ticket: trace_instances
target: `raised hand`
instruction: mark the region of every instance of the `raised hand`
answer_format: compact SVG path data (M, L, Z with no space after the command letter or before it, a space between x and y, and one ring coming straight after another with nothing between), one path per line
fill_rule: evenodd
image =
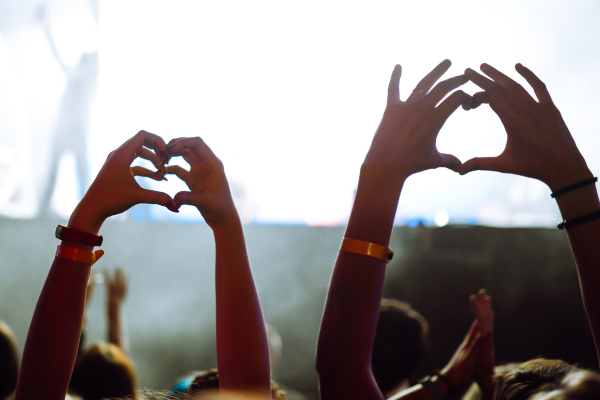
M127 291L127 281L125 275L123 271L120 267L116 267L113 275L111 277L110 271L107 269L103 270L107 292L107 304L109 308L114 307L121 306L125 298Z
M117 149L110 153L105 163L89 189L73 213L69 223L70 227L92 233L97 233L106 218L123 212L135 205L141 203L156 204L161 205L174 212L179 212L173 199L165 193L142 188L135 180L134 175L148 176L158 180L162 180L166 172L164 165L167 144L158 136L145 131L141 131ZM140 167L131 167L131 163L138 157L147 159L160 169L158 174Z
M189 171L179 166L168 166L166 171L170 174L175 174L184 181L190 190L177 193L174 200L178 209L183 204L196 206L208 224L212 226L226 223L231 218L238 218L222 163L200 137L173 139L169 144L171 156L182 156L190 165Z
M493 332L494 332L494 314L491 305L491 298L482 288L477 295L472 295L470 299L470 304L478 325L480 327L482 340L482 347L474 369L473 376L481 389L485 399L492 399L495 389L495 385L494 378L495 358Z
M455 156L438 152L436 145L437 135L448 117L464 102L470 102L470 96L460 90L456 91L440 103L449 92L469 81L464 75L454 77L439 83L430 91L433 86L449 68L451 64L450 60L445 60L421 80L406 101L400 101L399 85L402 69L398 64L394 69L389 85L387 105L384 115L365 160L365 164L391 167L405 176L429 169L441 167L447 167L457 172L461 162Z
M537 101L519 84L504 74L487 64L482 64L481 69L491 80L471 69L465 70L465 75L474 83L485 90L474 95L472 109L486 102L499 117L507 132L507 142L504 151L497 157L474 158L464 163L460 168L460 173L464 174L476 170L487 170L520 175L540 180L548 185L553 191L592 177L584 159L580 153L558 109L554 104L544 83L531 71L520 64L515 65L516 70L532 87L539 101Z

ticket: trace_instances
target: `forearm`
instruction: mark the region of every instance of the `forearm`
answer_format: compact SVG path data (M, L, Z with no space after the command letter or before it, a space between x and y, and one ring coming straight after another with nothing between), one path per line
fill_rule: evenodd
M600 219L566 229L577 266L584 305L590 326L592 330L598 356L600 361L600 236ZM564 219L570 219L600 210L600 204L596 187L592 185L571 192L557 198L557 202Z
M55 258L38 301L32 320L25 345L15 400L35 400L39 399L64 400L77 354L83 319L87 281L89 277L90 265L61 258Z
M236 213L232 220L218 227L213 227L216 246L216 266L215 277L216 281L217 353L220 386L221 390L246 391L255 391L270 397L270 367L268 343L264 321L247 254L242 226Z
M121 308L120 304L109 304L107 312L108 326L107 336L108 342L114 344L120 348L125 351L124 345L125 345L122 317Z
M358 395L368 398L373 398L381 396L371 374L371 353L374 340L385 274L385 262L376 258L348 252L340 252L333 272L319 335L317 354L317 368L319 375L322 399L339 398ZM346 232L345 237L388 246L399 197L405 178L393 176L383 168L362 167L361 173L355 201Z

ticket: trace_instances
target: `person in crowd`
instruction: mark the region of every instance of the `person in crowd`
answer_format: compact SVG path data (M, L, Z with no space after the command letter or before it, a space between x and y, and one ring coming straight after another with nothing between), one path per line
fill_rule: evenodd
M86 286L92 264L102 255L101 251L92 252L99 231L106 218L123 212L139 203L159 204L176 213L183 204L196 206L215 236L216 252L217 358L219 373L219 385L222 392L246 392L261 398L271 398L271 386L268 345L264 322L247 255L242 227L231 196L223 165L206 144L199 137L174 139L168 146L160 136L141 131L110 154L98 175L71 216L66 232L70 239L62 241L43 288L34 313L25 345L15 399L20 400L38 399L61 400L65 398L76 358L84 312ZM166 173L174 173L187 184L189 191L178 193L174 199L165 193L143 189L135 180L134 175L145 176L161 181ZM130 164L138 157L147 158L159 167L157 172L138 167L134 170ZM189 171L177 166L164 167L172 156L182 156L190 165Z
M79 395L85 400L101 400L107 398L115 398L133 396L138 388L136 371L133 362L127 353L127 340L124 330L122 315L122 307L127 291L127 283L124 272L118 266L112 276L108 270L104 270L103 278L107 291L107 342L94 343L86 350L80 352L77 359L69 386L69 390ZM86 307L88 304L97 279L90 279L86 296ZM82 331L79 347L82 348L84 335Z
M19 367L19 356L16 341L13 333L9 326L4 322L0 320L0 400L4 399L16 390Z
M597 350L600 350L600 272L597 267L600 260L600 248L597 244L600 232L600 205L593 177L542 81L523 65L517 64L516 69L534 89L538 102L522 86L485 63L480 67L489 79L472 70L434 85L450 67L450 60L445 60L423 79L404 102L399 97L400 66L395 66L389 86L387 107L361 168L356 198L332 276L319 335L316 363L322 398L326 400L351 398L382 399L383 395L377 386L371 370L372 348L376 331L378 310L385 276L385 266L394 255L388 247L395 214L404 182L411 175L428 169L444 167L463 174L476 170L488 170L521 175L540 180L550 186L564 219L560 226L566 228L576 261L584 302ZM508 136L505 151L498 157L472 159L462 164L455 156L439 153L436 147L436 137L449 116L461 105L466 109L474 108L483 103L489 103L504 125ZM434 385L443 396L447 391L441 378L433 384L421 385L400 394L412 398L438 398ZM489 329L483 327L478 316L479 334L475 340L483 357L489 359L493 351L493 339ZM486 398L499 398L489 365L483 374L487 379L479 384ZM471 97L459 90L448 93L470 80L485 90ZM577 393L578 388L591 382L582 374L567 380L576 387L569 393ZM442 371L453 387L470 382L452 382L453 371L451 367ZM485 304L485 297L479 303Z
M410 386L408 378L416 369L424 357L428 347L428 323L424 317L416 311L407 303L394 299L382 299L380 308L372 354L372 367L373 375L378 386L385 398L389 398Z

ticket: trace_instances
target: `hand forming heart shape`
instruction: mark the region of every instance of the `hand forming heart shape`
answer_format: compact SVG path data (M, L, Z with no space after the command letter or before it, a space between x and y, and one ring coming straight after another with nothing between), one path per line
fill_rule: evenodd
M388 168L401 175L406 176L431 168L446 167L462 174L477 170L488 170L516 174L541 180L554 190L588 178L592 176L570 133L543 82L528 69L520 64L516 64L516 70L531 84L540 102L533 99L525 89L512 79L486 64L481 64L481 70L492 79L487 78L470 69L466 70L464 75L454 77L433 85L450 68L450 60L445 60L420 81L406 101L399 100L399 82L402 70L399 65L395 68L390 81L387 106L383 117L365 161L365 165ZM506 147L499 157L474 158L462 164L455 156L438 152L435 144L438 133L449 116L461 105L466 111L475 108L486 102L499 116L507 132L508 137ZM444 100L444 96L468 81L469 79L484 90L471 96L458 89Z
M458 170L463 174L476 170L488 170L515 174L537 179L547 184L553 191L592 176L569 131L559 111L554 104L544 83L531 71L520 64L515 65L516 71L525 78L534 90L539 102L534 99L521 85L489 65L482 64L481 69L491 80L470 69L465 70L465 75L473 82L485 91L474 94L471 104L464 104L465 109L477 107L486 102L499 117L507 132L507 144L502 154L496 157L474 158L465 162Z

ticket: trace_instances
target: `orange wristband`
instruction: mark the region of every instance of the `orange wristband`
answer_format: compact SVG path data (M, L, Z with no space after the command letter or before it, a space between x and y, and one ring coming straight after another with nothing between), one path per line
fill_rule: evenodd
M90 265L91 266L103 256L104 252L103 250L99 250L92 252L84 250L74 247L63 245L59 245L57 248L56 257L68 259Z
M344 238L340 246L340 251L352 252L369 256L377 258L389 263L392 259L395 253L390 249L384 246L373 243L348 238Z

